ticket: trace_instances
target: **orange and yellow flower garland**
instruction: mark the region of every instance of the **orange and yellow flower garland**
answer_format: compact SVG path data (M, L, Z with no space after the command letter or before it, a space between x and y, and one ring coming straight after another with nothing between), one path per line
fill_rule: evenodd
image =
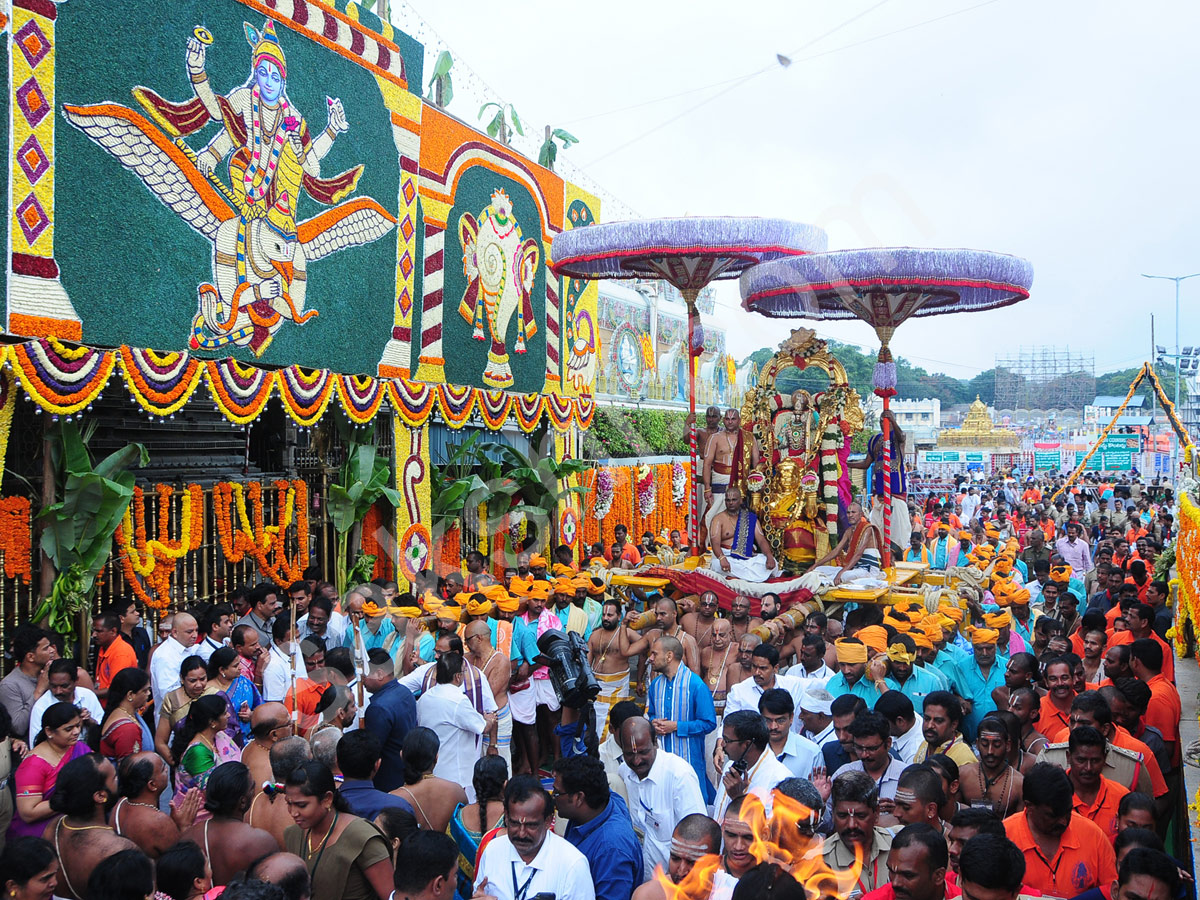
M0 552L4 552L4 575L9 578L20 577L28 584L32 575L31 552L31 505L29 499L21 496L0 498Z
M288 481L276 480L277 508L276 525L264 525L264 504L261 485L253 481L245 491L241 484L226 482L216 484L213 489L214 509L222 552L231 563L241 562L247 553L254 559L261 574L282 587L300 579L308 560L309 525L308 516L307 485L301 480ZM298 550L295 559L288 559L283 538L294 517ZM252 514L247 510L246 493L249 497Z
M461 547L461 528L456 522L453 527L447 529L442 535L439 559L440 565L437 570L438 574L443 576L451 572L460 570L462 560Z
M1176 562L1178 577L1171 584L1177 587L1176 614L1172 638L1177 655L1183 657L1187 651L1187 631L1185 624L1190 619L1194 631L1199 627L1200 619L1200 510L1184 490L1180 495L1179 518L1179 529L1176 545Z
M116 538L120 559L126 580L138 598L150 608L158 610L166 609L170 602L171 580L176 571L176 562L202 545L204 528L204 501L202 488L196 484L190 484L182 495L180 509L180 535L178 540L171 541L169 523L173 488L162 483L154 486L158 498L157 539L148 540L145 510L144 491L135 486L133 499L117 529Z

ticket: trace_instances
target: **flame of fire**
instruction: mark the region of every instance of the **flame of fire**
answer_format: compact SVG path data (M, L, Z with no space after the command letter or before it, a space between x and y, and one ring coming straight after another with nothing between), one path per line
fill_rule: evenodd
M862 869L863 849L856 846L854 863L846 870L834 869L827 865L822 854L823 838L802 832L799 824L820 818L820 811L815 812L799 802L778 792L773 792L773 811L769 819L761 799L751 793L743 803L738 820L749 825L753 838L750 849L755 864L766 862L774 864L801 884L809 898L845 900L856 890ZM715 878L724 863L721 855L710 854L699 858L678 884L660 866L656 867L655 878L663 890L666 900L708 900L712 892Z

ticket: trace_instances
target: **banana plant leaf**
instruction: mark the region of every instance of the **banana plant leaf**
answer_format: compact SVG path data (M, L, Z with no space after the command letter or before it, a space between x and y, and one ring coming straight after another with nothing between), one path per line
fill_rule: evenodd
M377 456L376 449L373 445L361 444L353 448L342 468L342 483L329 486L329 512L337 533L344 534L364 518L372 505L382 496L394 506L401 504L400 493L389 486L391 471L388 460Z

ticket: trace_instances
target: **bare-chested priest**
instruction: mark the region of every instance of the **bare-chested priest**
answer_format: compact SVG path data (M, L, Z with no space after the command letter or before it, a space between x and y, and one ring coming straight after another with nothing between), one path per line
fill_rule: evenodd
M683 629L695 639L698 647L702 650L712 644L712 632L718 619L719 599L713 591L705 591L698 599L697 608L693 611L685 613L680 620Z
M630 657L629 646L641 637L628 629L623 621L621 602L613 598L606 598L602 605L601 627L592 631L588 642L589 660L600 686L600 693L595 701L595 713L597 726L601 729L600 741L606 740L609 732L609 712L616 703L630 698Z
M721 412L717 406L709 406L705 413L705 423L703 428L698 428L696 432L697 451L698 455L696 470L693 474L695 486L700 495L699 513L701 528L701 546L707 545L707 503L705 497L704 462L707 457L708 445L712 437L721 431ZM694 420L694 414L689 413L687 423L690 427Z
M777 567L770 545L754 513L743 505L741 489L731 485L725 493L725 507L710 521L710 544L713 555L709 568L730 578L753 582L765 582Z
M836 584L864 577L880 577L882 539L878 528L864 514L861 504L854 500L847 508L848 529L836 546L822 559L817 561L810 571L814 571L835 560L840 560L840 566L831 565L827 568Z
M125 850L139 849L132 841L117 835L107 823L107 812L118 800L116 769L111 762L98 754L87 754L68 762L58 775L55 792L50 799L52 811L63 814L46 827L43 837L51 842L58 857L59 875L55 895L66 900L83 900L90 875L103 859Z
M711 533L713 519L727 504L727 488L738 483L747 473L740 470L743 460L745 439L751 441L749 465L751 469L758 465L760 450L757 440L751 435L742 433L740 412L731 408L726 410L723 419L724 430L709 437L705 451L703 468L704 500L708 508L703 519Z

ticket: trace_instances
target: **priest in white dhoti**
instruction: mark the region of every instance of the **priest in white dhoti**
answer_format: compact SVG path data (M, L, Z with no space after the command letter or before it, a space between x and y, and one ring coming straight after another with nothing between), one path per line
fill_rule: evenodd
M729 578L752 582L765 582L778 567L768 541L754 513L744 506L741 489L731 485L726 492L724 509L714 516L709 527L709 540L712 553L710 569Z

